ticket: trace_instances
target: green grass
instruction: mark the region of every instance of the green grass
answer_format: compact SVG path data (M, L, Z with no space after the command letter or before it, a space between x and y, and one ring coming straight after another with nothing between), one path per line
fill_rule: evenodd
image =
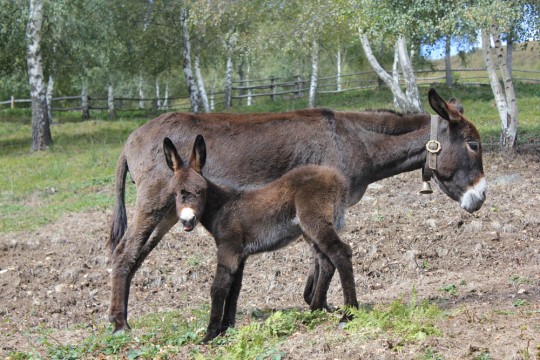
M49 151L34 153L30 151L31 139L30 110L26 109L0 110L0 232L30 230L55 221L65 213L112 207L113 197L114 167L122 146L130 132L152 117L138 112L119 112L121 119L113 121L103 120L106 113L92 113L97 119L81 121L79 113L60 113L51 128L54 145ZM500 123L490 87L486 86L469 87L457 86L451 89L439 84L437 89L444 98L455 97L463 101L466 115L478 126L484 142L490 148L497 148L500 132ZM341 94L321 94L317 101L318 106L341 110L360 110L392 107L392 95L386 88L346 92ZM540 85L517 84L518 101L520 109L518 140L520 144L540 141L540 123L537 119L540 109ZM257 99L257 104L251 107L235 107L227 111L242 112L277 111L298 109L306 106L306 99L279 99L275 101ZM134 199L134 186L127 186L128 203ZM427 87L420 87L422 99L427 99Z
M39 359L44 358L59 359L104 358L102 357L137 359L167 358L171 356L201 360L208 359L280 359L286 355L279 347L295 333L310 333L315 331L319 336L326 331L333 330L349 341L363 341L376 335L381 335L393 338L398 347L407 343L422 341L429 336L441 336L442 332L435 326L435 322L443 316L443 311L427 302L417 304L414 296L407 304L397 299L392 304L371 309L350 310L355 317L346 327L344 331L338 330L339 315L330 315L324 311L308 311L286 310L267 313L255 312L248 316L240 314L240 320L248 324L235 329L231 329L223 336L217 338L207 345L200 344L205 332L208 315L208 307L202 307L183 312L177 311L148 314L132 321L133 332L112 335L110 326L97 325L88 330L88 335L78 341L62 343L58 332L63 330L39 329L30 330L40 337L35 351L23 352L13 352L8 355L8 359Z
M0 232L34 229L56 220L64 213L112 207L113 197L111 193L114 180L114 168L123 143L131 131L141 124L141 120L124 120L111 122L96 120L79 123L68 122L52 125L51 129L55 145L47 152L30 152L31 126L27 123L0 122L0 155L2 162L0 169ZM128 187L128 199L133 199L133 187Z

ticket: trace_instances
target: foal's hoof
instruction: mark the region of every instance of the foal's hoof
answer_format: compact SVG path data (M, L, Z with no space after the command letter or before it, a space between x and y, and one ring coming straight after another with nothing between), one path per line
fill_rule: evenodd
M125 332L127 332L131 330L130 326L129 325L126 320L119 320L115 318L111 317L110 316L109 320L114 326L113 334L115 335L119 335Z
M207 333L205 337L202 339L200 343L203 345L206 345L214 339L220 334L218 333Z

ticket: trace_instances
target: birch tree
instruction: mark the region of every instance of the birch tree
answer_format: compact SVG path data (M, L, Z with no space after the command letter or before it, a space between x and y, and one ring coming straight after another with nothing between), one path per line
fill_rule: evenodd
M41 40L44 8L43 7L43 0L30 0L29 14L26 33L27 45L27 62L32 104L32 143L31 147L33 151L40 151L45 150L53 144L52 137L50 130L48 115L48 108L46 98L46 87L44 79L41 52Z
M188 21L188 9L183 7L180 11L180 25L182 30L183 44L183 71L186 82L187 87L190 100L190 106L191 112L199 112L199 99L198 90L196 85L191 62L191 45L189 28Z

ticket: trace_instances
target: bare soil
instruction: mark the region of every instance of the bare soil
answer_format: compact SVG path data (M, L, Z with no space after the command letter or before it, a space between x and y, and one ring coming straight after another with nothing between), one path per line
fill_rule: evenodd
M491 359L537 358L540 351L540 212L539 153L530 153L508 158L496 153L487 153L484 160L488 186L488 198L482 209L474 214L468 214L435 187L434 195L420 196L421 177L419 172L403 174L371 185L361 202L347 211L347 227L341 237L354 248L353 258L359 302L386 305L397 299L408 300L414 288L420 299L430 299L451 313L437 324L443 335L398 345L392 335L381 332L373 337L348 333L323 325L314 332L297 332L279 347L291 359L409 359L424 358L431 353L450 359L475 359L488 352ZM34 350L46 355L35 328L53 328L56 341L63 343L86 337L93 326L106 323L110 292L107 235L111 211L70 213L57 222L34 231L0 234L0 357L5 357L10 350ZM212 238L201 228L186 234L178 225L169 232L135 276L130 299L130 320L146 313L198 307L209 302L210 285L214 274L215 249ZM305 243L301 240L286 249L251 257L246 268L238 310L247 315L254 309L308 308L301 298L310 255ZM336 275L329 293L329 302L336 305L342 304L341 288ZM441 289L455 285L455 294ZM243 315L239 324L249 320Z

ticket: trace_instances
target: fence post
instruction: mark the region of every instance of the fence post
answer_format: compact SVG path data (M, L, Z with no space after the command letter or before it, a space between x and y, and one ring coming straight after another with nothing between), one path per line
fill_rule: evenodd
M274 101L275 99L274 92L275 94L275 88L274 84L275 80L274 77L271 77L270 80L270 87L272 95L271 96L271 100Z
M214 93L211 93L210 96L210 108L213 113L215 106L215 104Z

